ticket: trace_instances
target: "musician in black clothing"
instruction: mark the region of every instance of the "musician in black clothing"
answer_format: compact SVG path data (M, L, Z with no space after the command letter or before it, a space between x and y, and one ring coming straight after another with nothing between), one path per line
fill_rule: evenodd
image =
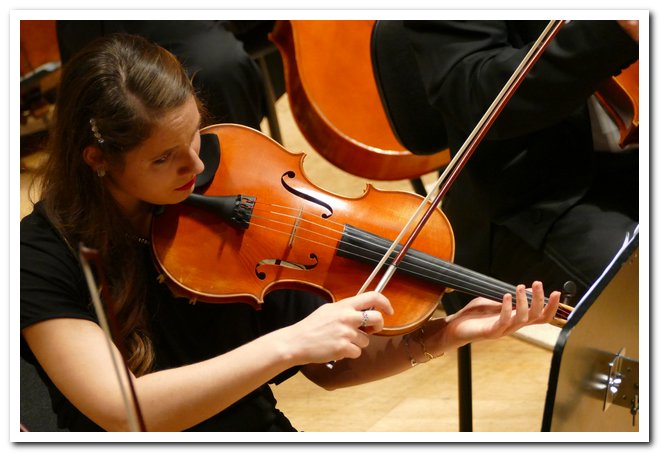
M242 124L259 130L261 121L266 113L265 94L260 69L248 51L263 47L268 41L267 36L275 21L182 20L58 20L56 26L61 56L64 63L74 54L96 38L114 33L127 33L141 36L165 48L174 54L184 66L206 108L206 124L227 123ZM282 65L278 52L272 52L266 58L276 97L284 93Z
M453 226L456 240L456 263L506 281L527 282L542 278L548 289L559 290L568 279L577 284L576 301L601 273L638 224L638 145L620 148L618 131L593 95L602 82L614 76L638 59L638 25L636 21L570 21L561 28L508 103L444 199L443 208ZM441 112L453 153L458 150L547 24L542 21L411 21L406 23L406 34L415 53L430 103Z

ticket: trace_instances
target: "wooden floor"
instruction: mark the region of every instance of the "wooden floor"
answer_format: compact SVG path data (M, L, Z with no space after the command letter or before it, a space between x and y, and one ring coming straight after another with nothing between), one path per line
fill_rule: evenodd
M458 416L457 362L455 352L444 356L393 377L360 386L328 392L317 387L299 375L274 388L281 407L298 429L306 431L377 432L455 432L459 431ZM473 430L483 432L540 432L551 355L549 351L517 339L509 337L496 341L489 341L473 345Z
M274 388L282 410L299 430L310 432L458 432L457 367L456 353L448 353L443 357L421 365L392 378L352 388L330 392L320 389L299 375ZM473 388L473 429L478 432L539 432L541 425L552 350L518 338L507 337L499 340L474 344L472 348ZM366 181L347 174L331 166L306 143L292 119L286 95L278 101L277 107L285 147L291 151L308 153L304 167L309 178L322 188L347 196L359 196L364 189ZM27 195L27 188L32 178L32 171L43 160L43 153L35 152L21 158L21 217L32 210ZM412 190L409 181L375 182L376 187L391 190ZM430 175L423 178L427 184L435 178ZM267 124L262 128L267 132Z

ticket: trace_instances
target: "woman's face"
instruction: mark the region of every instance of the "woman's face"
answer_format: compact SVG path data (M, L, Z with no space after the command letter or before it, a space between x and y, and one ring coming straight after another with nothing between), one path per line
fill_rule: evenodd
M121 164L111 165L107 168L105 180L113 196L128 215L136 213L147 203L159 205L174 204L185 200L193 190L196 175L203 171L204 165L199 158L200 146L200 115L195 99L191 96L185 104L167 113L159 120L150 137L140 145L126 153Z

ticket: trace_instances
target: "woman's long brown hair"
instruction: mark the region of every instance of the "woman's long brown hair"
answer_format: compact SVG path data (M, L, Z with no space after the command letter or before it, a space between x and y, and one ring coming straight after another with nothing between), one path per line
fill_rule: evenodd
M157 120L165 112L182 105L195 94L190 80L176 58L165 50L139 37L126 35L113 35L96 41L72 58L64 67L49 136L49 157L41 176L41 195L47 216L71 246L82 242L100 251L113 300L120 331L115 341L124 341L129 354L127 360L132 371L139 376L150 370L155 360L149 333L146 305L148 270L143 251L136 240L136 235L97 175L83 160L83 150L90 145L100 148L106 159L121 164L125 153L133 149L149 137ZM94 120L103 142L94 137L89 120Z

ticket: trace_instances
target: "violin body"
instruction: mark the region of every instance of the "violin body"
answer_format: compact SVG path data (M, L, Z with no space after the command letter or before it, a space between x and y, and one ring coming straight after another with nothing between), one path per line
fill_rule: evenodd
M269 292L280 289L311 291L332 302L358 294L376 266L424 199L414 193L381 191L368 185L361 197L348 198L325 191L308 181L303 168L304 154L292 154L266 135L245 126L226 124L206 127L201 133L216 135L221 145L221 160L213 180L182 203L168 206L152 221L152 248L154 259L163 279L177 296L210 303L248 303L258 310ZM394 309L394 315L384 315L384 328L378 335L400 335L416 330L430 318L447 288L499 301L508 292L516 305L515 286L453 264L454 238L450 224L440 209L433 207L423 228L405 254L383 292L389 299ZM563 327L572 310L570 306L562 304L552 324ZM380 281L378 276L366 290L373 290ZM400 244L388 261L394 261Z
M308 181L303 168L304 154L292 154L267 136L244 126L227 124L207 127L201 133L218 135L221 146L221 161L213 181L203 192L204 196L242 195L254 197L255 201L248 228L243 228L219 218L215 213L185 204L167 206L163 213L153 219L152 246L156 263L168 283L178 295L210 303L243 302L258 308L269 292L283 288L312 291L331 302L356 295L378 261L361 262L340 251L347 238L347 224L354 231L364 231L392 241L422 201L421 196L404 192L383 192L368 185L360 198L347 198L325 191ZM415 330L434 313L445 287L398 271L383 292L391 300L395 313L385 317L385 328L380 335L395 335ZM446 260L452 260L454 244L451 226L442 212L437 208L421 234L415 241L413 249Z
M321 21L304 20L300 21L278 21L270 37L278 47L283 59L288 97L294 119L307 141L329 162L350 174L373 180L398 180L415 178L443 167L449 162L450 157L448 148L429 155L415 155L405 149L397 140L388 121L376 84L371 61L371 34L375 20Z

